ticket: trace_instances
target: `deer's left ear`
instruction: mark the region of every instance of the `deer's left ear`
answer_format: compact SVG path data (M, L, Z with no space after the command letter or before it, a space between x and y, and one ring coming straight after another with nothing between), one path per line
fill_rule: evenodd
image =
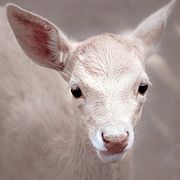
M145 46L145 47L150 48L158 43L161 38L165 28L168 16L169 16L175 4L175 1L177 0L172 0L171 2L153 14L144 21L137 27L133 33L133 37L134 36L142 41Z
M68 57L70 53L72 44L71 44L60 30L53 24L47 20L35 14L25 10L13 4L7 4L7 14L8 20L17 40L24 51L33 61L40 65L58 70L63 70L68 60Z

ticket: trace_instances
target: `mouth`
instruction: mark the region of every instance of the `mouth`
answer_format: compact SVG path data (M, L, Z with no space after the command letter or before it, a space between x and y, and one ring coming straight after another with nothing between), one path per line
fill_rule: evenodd
M96 150L99 158L104 162L107 163L115 163L119 161L123 160L126 155L127 151L120 152L118 153L113 153L108 151L104 151Z

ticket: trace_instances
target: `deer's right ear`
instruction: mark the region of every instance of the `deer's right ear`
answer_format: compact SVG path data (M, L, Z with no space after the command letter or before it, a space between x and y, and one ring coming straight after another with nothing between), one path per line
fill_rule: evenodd
M33 61L43 66L48 67L55 69L59 71L64 69L68 60L71 50L71 44L64 35L55 25L51 23L47 20L37 15L27 11L13 4L8 4L6 8L8 20L11 27L15 35L17 40L24 51Z

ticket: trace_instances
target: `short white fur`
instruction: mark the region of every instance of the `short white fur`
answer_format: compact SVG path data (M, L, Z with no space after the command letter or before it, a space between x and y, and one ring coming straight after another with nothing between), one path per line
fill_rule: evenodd
M167 19L175 3L174 0L152 15L143 22L132 32L125 35L118 35L106 33L88 39L82 42L72 42L53 24L47 20L41 17L23 9L13 4L8 4L6 8L7 18L4 13L4 9L0 9L0 30L1 28L0 40L3 42L0 47L1 63L0 70L1 74L0 89L0 95L2 98L0 102L0 115L1 119L0 124L0 179L5 180L12 179L25 180L64 180L95 180L99 179L108 180L128 180L132 178L131 167L133 157L132 152L134 140L134 128L141 116L143 105L146 99L146 95L140 95L137 91L141 82L150 84L148 77L145 71L147 53L150 53L160 40L166 24ZM107 149L104 144L102 137L102 132L110 137L114 137L122 135L127 132L129 133L128 144L123 153L119 153L106 155ZM73 98L69 90L73 85L77 85L81 88L83 96L79 98ZM36 63L57 71L49 70L35 65L28 59L32 59ZM22 52L18 45L18 42L26 55ZM11 27L15 35L16 41L10 28ZM63 79L59 76L59 72L62 75ZM6 23L9 21L10 26Z

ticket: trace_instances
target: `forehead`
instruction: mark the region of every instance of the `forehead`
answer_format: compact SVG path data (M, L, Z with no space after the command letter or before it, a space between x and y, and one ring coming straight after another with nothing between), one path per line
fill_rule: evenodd
M104 83L109 82L117 81L121 81L123 78L128 79L132 78L137 76L144 71L142 63L143 54L141 52L139 47L133 41L126 38L111 34L104 34L88 39L79 45L76 53L77 57L76 58L77 60L74 72L80 81L87 84L92 83L96 84L100 81Z

